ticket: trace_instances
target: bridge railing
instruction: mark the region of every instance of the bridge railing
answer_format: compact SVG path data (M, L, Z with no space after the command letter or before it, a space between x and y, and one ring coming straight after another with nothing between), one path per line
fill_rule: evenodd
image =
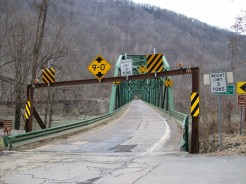
M14 147L23 145L35 142L52 138L67 135L71 135L75 133L87 130L108 122L111 119L115 116L117 116L121 111L125 109L128 104L127 104L111 113L109 113L90 119L70 124L51 128L44 129L26 133L16 135L8 136L4 136L3 138L5 147Z
M182 126L183 134L180 145L180 150L183 151L187 151L188 153L189 147L189 143L188 145L189 141L188 142L189 138L189 116L188 116L185 114L172 110L171 110L166 114L168 114L178 123Z
M157 112L163 113L171 118L176 122L182 127L183 135L180 142L180 151L187 151L188 153L189 147L189 116L187 116L187 115L174 110L167 111L167 110L161 108L154 105L150 103L147 103L156 109L159 111Z

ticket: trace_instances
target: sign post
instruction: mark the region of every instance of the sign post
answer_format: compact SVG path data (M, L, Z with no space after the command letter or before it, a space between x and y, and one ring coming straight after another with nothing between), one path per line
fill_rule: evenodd
M241 107L241 113L240 126L240 135L242 135L242 131L243 127L242 129L243 125L243 114L242 116L243 112L243 107Z
M224 72L220 73L215 73L208 75L210 76L211 92L214 93L218 94L218 121L220 132L220 146L221 150L223 149L222 132L221 114L221 107L220 94L223 93L227 93L226 73Z

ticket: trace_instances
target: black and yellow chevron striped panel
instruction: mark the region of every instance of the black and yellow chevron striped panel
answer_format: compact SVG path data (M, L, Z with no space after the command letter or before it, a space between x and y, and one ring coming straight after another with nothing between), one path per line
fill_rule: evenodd
M194 117L198 117L200 112L199 104L200 98L199 99L199 94L198 92L194 92L192 93L191 94L191 116Z
M146 55L147 61L147 72L149 73L160 72L164 70L163 59L162 53L161 55L160 53L158 54Z
M25 111L25 118L28 119L29 119L30 115L30 105L31 107L30 101L28 101L26 102Z
M55 81L55 72L54 68L50 67L52 68L46 68L42 70L42 79L43 83L54 83Z

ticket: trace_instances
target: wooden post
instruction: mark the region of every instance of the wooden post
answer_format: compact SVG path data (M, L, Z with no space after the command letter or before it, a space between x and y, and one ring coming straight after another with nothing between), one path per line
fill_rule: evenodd
M197 117L192 117L192 126L191 143L191 149L190 153L192 154L196 154L199 153L199 116ZM192 92L196 92L199 93L199 68L192 68Z

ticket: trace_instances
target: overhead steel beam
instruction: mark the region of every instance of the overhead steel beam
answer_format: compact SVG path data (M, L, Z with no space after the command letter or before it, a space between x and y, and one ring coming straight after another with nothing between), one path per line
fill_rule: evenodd
M66 81L50 83L49 85L45 83L40 84L36 84L30 85L34 88L47 87L68 86L86 84L87 84L106 83L118 81L135 80L142 79L155 78L169 76L191 74L187 72L190 71L191 71L191 73L196 70L197 70L198 67L193 67L195 68L187 68L175 70L166 71L155 73L151 73L135 75L130 76L126 77L114 77L104 78L100 81L97 79L88 79L80 80Z

